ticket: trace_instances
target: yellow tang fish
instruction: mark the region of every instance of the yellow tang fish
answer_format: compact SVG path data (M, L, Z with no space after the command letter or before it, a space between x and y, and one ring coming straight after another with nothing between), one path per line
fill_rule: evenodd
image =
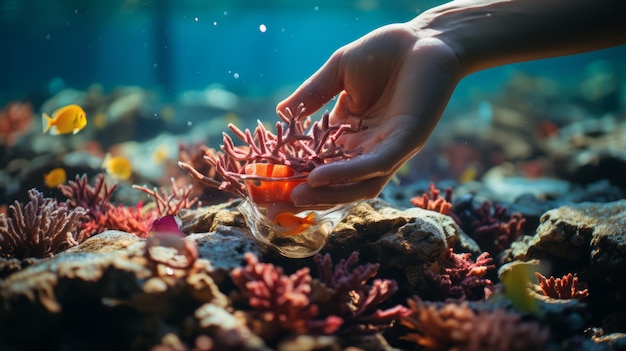
M66 171L63 168L59 167L52 170L44 175L44 184L50 188L56 188L57 186L65 183L67 179Z
M126 158L122 156L112 156L108 152L103 162L102 166L106 171L110 175L115 178L121 180L125 180L131 177L132 171L132 167L130 161Z
M51 118L47 113L42 113L42 120L43 132L47 134L48 130L52 135L65 134L71 133L76 134L87 125L86 113L80 106L73 104L60 108L54 111Z
M300 217L296 215L292 212L283 212L274 217L274 223L281 227L276 234L282 237L288 237L297 235L301 233L309 227L316 224L316 220L314 211L310 213L305 217Z
M518 311L530 313L536 315L540 313L536 299L530 294L530 278L532 269L537 269L539 265L527 263L521 263L513 264L509 270L505 272L502 278L502 282L505 288L505 296L511 301L513 305Z

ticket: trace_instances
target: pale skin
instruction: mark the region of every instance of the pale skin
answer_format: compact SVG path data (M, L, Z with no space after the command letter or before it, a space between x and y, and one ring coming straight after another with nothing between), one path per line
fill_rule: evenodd
M348 149L362 147L363 154L347 161L340 161L319 166L310 173L307 183L299 185L292 193L292 203L301 208L317 209L376 197L401 166L419 152L436 126L458 82L471 73L492 67L517 62L572 54L626 44L626 12L621 0L456 0L426 11L409 22L383 26L336 50L326 63L287 98L278 104L277 110L296 109L300 103L304 103L307 115L312 114L337 95L337 101L330 112L331 122L367 126L366 131L345 136L342 141ZM290 210L291 204L279 204L271 213Z

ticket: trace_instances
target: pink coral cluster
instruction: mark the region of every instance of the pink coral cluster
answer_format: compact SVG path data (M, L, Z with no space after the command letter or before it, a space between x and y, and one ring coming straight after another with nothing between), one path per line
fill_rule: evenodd
M334 267L329 255L316 255L315 260L320 272L320 280L314 280L309 273L309 269L305 267L288 276L284 274L282 269L271 264L261 263L251 252L245 255L247 266L235 269L231 274L234 283L248 299L249 305L257 310L252 314L259 320L272 325L274 330L295 333L327 334L353 332L374 332L388 327L401 317L408 314L408 310L400 305L383 310L377 307L398 290L395 281L379 279L367 284L378 272L378 264L358 265L358 253L354 252L348 259L343 259Z
M329 334L337 331L343 322L341 318L334 316L329 316L324 319L319 316L318 306L312 302L311 278L308 268L303 268L289 276L284 275L282 268L266 263L259 262L257 257L251 253L246 253L245 258L247 266L235 269L230 273L234 283L248 298L248 303L258 312L254 313L258 319L271 325L279 331L289 331L295 333L320 333Z
M539 285L542 291L546 296L557 299L583 299L589 296L589 290L580 288L579 279L575 274L569 273L560 278L551 277L547 278L540 273L536 272L535 274L538 279Z
M492 281L484 277L488 271L495 268L493 261L488 252L486 252L477 257L475 263L471 258L471 253L454 253L453 249L449 249L446 255L433 266L425 272L425 278L429 281L427 293L425 295L432 299L445 299L449 298L469 300L480 300L488 298L491 292Z
M287 165L296 172L300 174L308 172L319 165L337 159L348 159L360 154L361 150L346 150L338 141L343 134L358 132L364 128L353 128L350 124L331 125L329 114L325 113L322 118L311 125L311 119L303 117L304 108L301 104L294 115L288 108L285 114L279 112L280 121L276 122L276 135L267 129L260 121L253 132L247 129L243 131L232 124L228 124L230 129L246 146L236 146L232 138L224 132L222 153L207 153L204 158L211 166L215 168L216 176L203 174L196 168L189 163L179 162L180 166L194 178L209 186L244 197L248 194L241 180L246 165L253 163L269 163Z

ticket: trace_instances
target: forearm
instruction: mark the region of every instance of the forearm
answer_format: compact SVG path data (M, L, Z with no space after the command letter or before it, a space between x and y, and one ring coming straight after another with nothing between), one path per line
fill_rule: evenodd
M425 30L433 36L441 39L453 48L463 65L463 75L487 68L510 63L578 53L619 45L626 43L626 8L621 0L456 0L431 9L418 16L411 24L421 31Z

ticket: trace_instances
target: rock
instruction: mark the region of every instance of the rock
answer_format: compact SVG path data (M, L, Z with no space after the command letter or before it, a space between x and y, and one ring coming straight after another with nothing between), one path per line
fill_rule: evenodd
M127 349L130 344L140 348L157 343L164 329L178 328L201 304L210 303L223 307L227 305L227 300L210 277L211 265L207 260L198 259L189 270L173 269L152 261L146 251L146 242L142 240L123 248L108 248L106 243L111 244L115 238L129 238L122 234L112 231L101 238L95 236L73 250L25 268L0 281L0 327L3 331L0 337L0 345L9 349L48 349L53 345L59 349L67 348L71 344L73 349Z

